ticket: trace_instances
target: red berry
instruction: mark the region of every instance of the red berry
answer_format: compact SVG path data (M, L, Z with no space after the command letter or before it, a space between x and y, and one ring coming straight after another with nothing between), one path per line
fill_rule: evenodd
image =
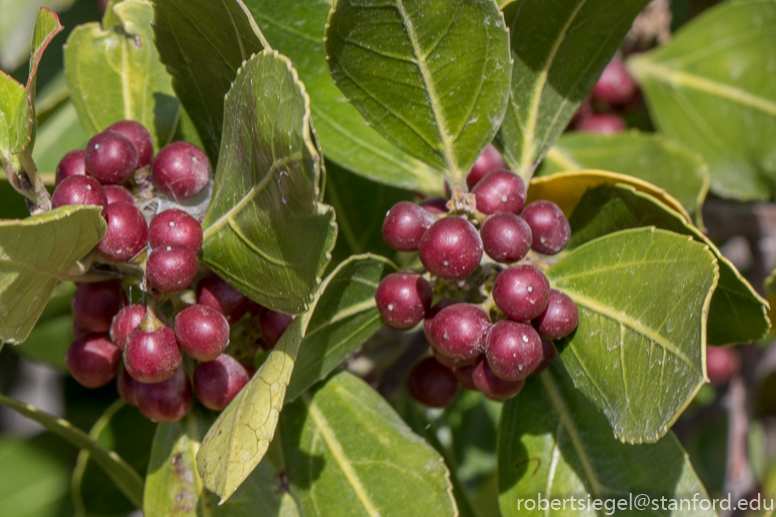
M522 210L526 200L526 191L525 184L519 176L509 171L503 170L497 170L490 173L478 182L472 191L475 196L477 210L484 214L492 214L500 212L518 213Z
M178 368L167 380L156 383L137 383L135 391L139 409L143 415L157 422L170 423L178 421L186 415L192 407L193 395L190 381L182 368Z
M180 347L192 357L200 361L211 361L220 355L226 348L229 342L229 324L221 313L205 305L198 304L190 306L178 313L175 319L175 335Z
M532 242L532 234L529 225L520 217L512 213L497 213L488 217L483 224L480 233L485 253L495 261L502 263L511 263L522 259L530 250Z
M89 331L83 328L74 320L73 319L72 327L72 331L73 339L77 339L86 335L90 332Z
M148 257L146 264L146 276L151 286L162 292L176 292L187 288L196 278L198 263L196 254L188 247L176 244L155 248Z
M419 206L428 212L432 214L442 214L448 212L449 210L447 206L448 199L443 197L431 197L426 199L419 203Z
M126 262L146 248L148 233L146 220L138 208L133 204L122 202L115 202L104 209L103 215L107 223L107 232L96 248L97 253L108 260L115 262Z
M423 277L415 273L409 272L399 272L387 275L380 283L376 291L375 298L378 309L386 324L390 327L403 330L412 328L423 320L426 311L430 308L433 296L432 288Z
M474 368L472 376L473 381L476 388L488 397L497 401L503 401L512 398L518 394L525 384L525 380L513 381L509 381L499 378L491 369L487 360L483 357L477 363Z
M287 328L293 320L293 316L266 309L259 316L259 325L264 342L269 347L274 347L278 342Z
M618 115L610 113L592 113L579 119L576 125L576 130L582 132L588 132L606 135L622 132L627 129L627 124L623 118Z
M476 363L476 360L475 363L470 365L458 366L454 368L454 372L457 380L465 389L473 391L478 391L478 389L474 383L473 374Z
M196 146L188 142L180 141L169 144L161 149L153 161L152 168L152 178L155 185L163 193L174 200L183 200L193 197L203 190L209 181L211 172L210 163L206 154Z
M69 347L66 354L66 363L70 372L77 381L84 386L91 388L97 388L105 385L113 379L118 369L120 361L120 351L108 338L107 334L89 334L76 340Z
M117 202L123 202L134 205L135 201L133 196L130 191L123 187L116 185L107 185L103 187L107 200L107 204L111 204Z
M549 282L543 273L535 267L530 265L518 265L500 272L494 283L492 294L497 307L510 319L520 322L527 322L539 316L547 307L549 299L550 286Z
M71 301L71 308L75 322L82 328L91 332L107 332L110 328L112 319L127 302L127 297L122 288L119 281L108 281L80 284L76 290Z
M432 345L441 353L463 363L470 361L482 353L485 340L491 324L488 314L477 305L466 303L458 303L442 309L433 319L428 328L427 336Z
M153 141L150 133L143 125L135 121L129 120L124 120L115 123L108 127L107 129L121 134L129 140L135 148L138 154L138 161L137 168L145 167L150 164L153 156Z
M198 282L196 290L197 302L211 307L222 313L230 323L237 322L247 311L252 302L246 296L213 273L209 273Z
M423 326L424 333L429 343L432 343L431 332L431 328L436 317L443 309L452 305L460 303L464 303L460 300L445 298L436 303L436 304L427 311L424 321Z
M210 409L217 411L222 411L248 382L250 378L245 368L237 361L229 355L223 354L211 361L198 363L194 371L194 390L201 403Z
M532 248L538 252L549 255L557 254L568 245L571 234L571 229L568 221L560 208L555 204L546 200L539 200L528 204L523 212L522 217L531 228L532 236Z
M517 381L524 379L534 371L541 362L543 357L543 351L540 337L531 325L505 320L501 320L492 326L485 343L485 350L487 361L493 373L504 380Z
M612 105L619 105L626 104L636 95L638 88L636 83L623 64L619 59L614 59L607 65L592 91L592 95L597 99Z
M426 231L436 221L432 213L413 203L404 201L396 204L388 211L382 226L382 235L385 242L393 249L406 252L417 251L421 239Z
M138 404L136 392L136 387L139 383L130 376L122 365L119 370L117 381L117 389L121 397L129 404L136 407Z
M186 246L192 249L195 253L199 252L202 246L203 238L203 232L200 223L193 217L184 211L176 209L169 209L154 216L149 225L149 242L152 248L174 244L178 244Z
M428 271L434 275L446 279L459 280L464 278L476 270L479 265L483 252L482 244L479 234L472 224L464 218L459 216L449 216L436 221L426 232L421 240L419 248L420 260Z
M432 354L437 361L446 366L450 368L453 368L465 365L469 365L474 364L476 358L468 360L461 360L457 358L448 357L440 352L436 347L432 346L431 349Z
M711 383L715 385L720 386L727 384L740 370L741 366L741 360L736 350L731 347L720 347L706 346L706 361L707 375Z
M123 354L125 367L130 375L136 380L142 383L156 383L161 382L172 376L181 363L181 353L173 330L168 327L164 327L154 331L145 331L140 328L135 329L129 336Z
M579 321L579 314L577 306L572 299L562 292L553 289L550 292L548 305L544 312L533 321L534 326L541 336L550 339L560 339L570 334L576 329Z
M95 179L88 176L69 176L57 185L51 199L52 208L56 208L68 205L94 205L105 207L108 205L106 194L99 182Z
M95 178L103 184L118 184L128 180L138 166L138 154L134 145L126 137L116 132L107 130L96 135L89 140L85 150L85 169L87 174Z
M477 160L467 176L466 180L468 188L471 191L478 182L489 173L495 170L506 168L506 164L502 156L492 144L489 145Z
M432 357L427 357L418 362L410 371L407 383L409 392L415 400L426 406L440 408L450 405L457 396L459 388L455 375L451 369L441 364Z
M110 336L112 341L119 349L123 351L126 345L130 333L137 328L146 316L146 309L145 305L139 304L131 304L121 309L113 318L110 328Z
M543 355L542 360L536 368L531 374L531 376L536 376L543 372L550 366L552 362L557 356L557 352L552 342L546 339L542 339L541 342L542 343Z
M64 155L57 166L55 177L55 184L58 185L65 179L69 177L78 175L82 176L86 174L85 171L84 158L85 154L84 150L78 149L69 152Z

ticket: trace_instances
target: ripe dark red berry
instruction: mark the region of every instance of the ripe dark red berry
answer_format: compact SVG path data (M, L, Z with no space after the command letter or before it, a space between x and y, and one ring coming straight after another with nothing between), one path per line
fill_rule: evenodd
M96 248L97 253L108 260L115 262L126 262L146 248L148 233L146 220L138 208L133 204L122 202L115 202L104 209L103 215L107 223L107 232Z
M113 318L110 328L110 336L112 341L119 349L123 351L130 333L137 328L146 316L146 307L142 304L131 304L121 309Z
M483 357L478 361L473 370L472 378L473 382L477 389L490 398L497 401L503 401L512 398L518 394L525 384L525 380L515 381L509 381L499 378L491 369L487 360Z
M501 320L493 325L486 339L485 346L486 358L493 373L504 380L517 381L524 379L534 371L541 362L543 357L543 351L540 337L531 325L507 320Z
M623 118L618 115L610 113L592 113L579 119L575 127L577 131L601 134L612 134L625 131L627 128L627 124Z
M451 404L457 396L459 389L459 385L454 373L451 369L441 364L432 357L427 357L418 362L410 371L407 383L408 389L413 398L420 403L429 407L443 408Z
M116 185L107 185L103 187L106 196L107 202L109 204L117 202L123 202L134 205L135 201L133 196L130 191L123 187Z
M577 306L572 299L562 292L553 289L550 292L548 305L544 312L532 322L534 326L541 336L550 339L560 339L568 335L576 329L579 321L579 314Z
M476 364L476 362L470 365L458 366L454 368L454 373L458 381L465 389L473 391L478 391L478 389L474 383L473 376L474 369Z
M638 88L635 81L619 59L613 59L606 67L593 89L592 95L597 99L612 105L620 105L628 103L636 94Z
M222 313L227 319L231 323L238 321L247 311L252 302L246 296L213 273L209 273L198 282L196 290L197 302L211 307Z
M196 254L188 247L176 244L155 248L148 257L146 264L146 275L147 279L153 287L162 292L176 292L187 288L196 278L198 263Z
M136 387L138 383L130 376L122 365L119 370L117 378L117 389L121 397L129 404L136 407L138 404L136 393Z
M448 216L437 221L427 230L420 242L419 251L421 261L427 270L434 275L442 278L454 280L463 279L478 268L483 252L482 244L479 234L472 224L464 218L459 216Z
M142 383L159 383L171 377L181 363L182 358L178 344L176 340L174 331L167 326L153 331L145 331L140 328L135 329L129 336L123 353L124 363L128 373L136 380Z
M184 211L176 209L169 209L154 216L149 225L149 242L152 248L174 244L178 244L186 246L192 249L195 253L199 252L202 246L203 238L202 228L199 222L193 217Z
M431 197L426 199L419 203L419 206L428 212L432 214L442 214L448 212L449 210L447 206L448 199L441 197Z
M503 170L497 170L490 173L478 182L472 191L475 196L477 210L484 214L491 214L502 212L518 213L522 210L526 200L526 191L525 184L519 176L509 171Z
M129 120L124 120L115 123L108 127L107 129L121 134L129 140L136 149L138 156L138 160L137 168L145 167L150 164L153 157L153 141L150 133L143 125L135 121Z
M195 393L202 404L215 411L222 411L248 382L250 378L245 368L237 361L229 355L223 354L211 361L199 363L195 368L193 377Z
M91 332L107 332L110 328L112 319L127 302L127 297L118 281L102 281L104 282L83 283L78 286L71 301L71 308L75 322L82 328Z
M74 340L84 336L89 333L89 331L83 328L74 320L73 319L72 328L72 332L73 338Z
M506 164L502 156L492 144L489 145L477 160L466 178L467 185L470 192L478 182L489 173L496 170L505 168Z
M546 309L549 299L550 285L544 274L534 266L524 264L509 268L501 272L494 283L492 293L494 301L500 310L510 319L520 322L527 322L537 317Z
M427 311L423 324L424 333L430 344L432 342L431 335L431 328L436 317L443 309L452 305L463 302L460 300L445 298L436 303L436 304Z
M89 140L85 150L85 167L86 173L106 185L124 183L138 167L138 153L134 145L125 136L113 131L105 131L96 135Z
M736 350L731 347L720 347L706 346L706 361L707 375L711 383L715 385L720 386L727 384L740 370L741 366L741 360Z
M444 308L434 317L428 328L427 336L432 345L441 353L463 363L470 361L482 353L486 337L491 325L489 316L480 306L468 303L459 303Z
M488 217L482 225L480 233L485 253L495 261L502 263L511 263L522 259L530 250L532 242L532 234L529 225L520 217L512 213L497 213Z
M137 383L135 391L139 409L143 415L157 422L168 423L179 421L188 413L192 406L193 396L191 384L183 368L178 368L167 380L157 383Z
M381 281L376 291L375 298L378 310L388 326L398 329L410 329L422 321L432 302L433 294L431 287L425 279L416 273L408 272L391 273Z
M571 234L571 229L568 221L560 208L555 204L546 200L539 200L528 204L523 212L522 217L530 226L532 234L532 248L538 252L549 255L557 254L568 244Z
M56 187L51 200L52 208L56 208L68 205L95 205L105 207L108 205L106 194L99 182L95 179L88 176L76 176L67 177Z
M67 177L79 175L82 176L86 174L85 171L84 159L85 153L83 149L79 149L68 152L64 155L57 166L55 177L55 184L58 185Z
M546 339L542 339L541 342L542 343L543 355L542 360L539 364L531 374L531 376L536 376L543 372L550 366L552 362L557 356L557 352L552 342Z
M278 342L289 325L290 325L294 318L293 316L266 309L259 314L259 327L261 331L262 337L265 343L269 347L274 347Z
M180 311L175 318L175 336L181 348L192 357L200 361L211 361L220 355L226 348L229 342L229 324L221 313L205 305L197 304Z
M91 388L97 388L105 385L113 379L118 369L120 361L120 351L108 338L107 334L89 334L74 341L69 347L66 354L66 363L70 372L77 381L84 386Z
M180 141L169 144L159 151L152 164L152 178L155 185L163 193L174 200L183 200L193 197L203 190L209 181L211 171L210 163L206 154L196 146L188 142Z
M406 252L417 251L421 239L426 231L435 221L433 214L418 205L407 201L396 203L387 213L382 226L382 235L385 242L393 249Z

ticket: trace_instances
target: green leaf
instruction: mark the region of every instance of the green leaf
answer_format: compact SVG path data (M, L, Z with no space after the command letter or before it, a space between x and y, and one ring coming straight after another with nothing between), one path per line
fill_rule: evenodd
M446 173L453 184L461 184L465 175L498 130L506 108L511 69L508 45L508 35L503 18L494 0L397 0L388 4L377 0L338 0L332 9L324 38L332 76L337 85L368 122L383 136L405 152Z
M155 13L153 27L156 45L161 59L172 78L173 88L192 120L201 138L206 152L213 163L217 161L221 141L224 118L224 99L240 65L254 54L270 48L242 2L238 0L215 2L208 0L158 0L154 2Z
M81 259L98 243L105 233L106 224L100 213L100 207L80 205L62 207L27 219L0 221L0 341L18 344L25 340L40 316L58 279L67 275L76 262Z
M172 88L171 79L161 62L153 43L153 31L150 24L153 16L153 5L145 0L125 0L112 7L123 25L103 29L97 22L79 26L70 34L64 49L64 63L68 86L81 123L91 137L119 120L134 120L144 125L150 132L154 140L157 150L171 141L179 118L180 106Z
M79 120L77 112L72 101L68 100L54 113L39 126L36 138L36 143L33 153L33 159L41 174L49 174L53 177L59 162L64 154L74 149L85 148L89 138Z
M701 207L707 193L709 181L708 167L698 154L689 150L684 146L658 135L632 131L627 133L600 135L591 133L573 132L562 136L554 147L550 149L537 174L543 176L559 172L586 169L601 169L631 175L662 188L679 201L701 228Z
M438 516L457 515L448 472L439 454L407 426L382 397L361 380L347 372L340 372L326 382L316 392L305 394L282 413L282 434L286 471L293 495L305 516L354 515L385 516L428 515Z
M641 494L652 498L644 513L661 516L716 516L715 512L702 510L700 500L711 502L677 439L671 433L655 444L630 445L619 443L609 435L607 419L576 389L561 365L556 361L551 369L535 378L529 378L519 396L504 403L499 435L499 500L503 517L538 515L554 517L572 515L594 516L603 514L636 515L646 508L613 508L613 503L623 499L627 504ZM565 511L555 509L527 511L524 503L529 499L536 503L539 495L550 503L557 499L556 508L560 507L563 499L576 498L573 508L567 500ZM681 511L660 510L660 499L692 499L696 493L698 497L695 508L682 507ZM589 506L594 499L601 499L599 512ZM657 508L651 505L657 499Z
M289 57L294 63L311 99L311 110L322 148L328 160L336 160L339 164L353 172L377 182L398 187L429 193L442 192L443 174L404 153L389 142L374 129L366 125L363 118L334 84L328 70L323 41L324 29L332 2L324 0L312 2L304 0L287 0L283 2L283 9L278 9L276 0L244 0L263 33L276 49ZM335 176L335 172L330 171L330 179Z
M728 259L724 257L712 242L696 228L685 222L681 216L651 196L637 191L631 187L623 185L611 186L603 185L586 192L570 218L572 236L567 249L573 249L589 241L613 232L636 227L653 226L692 237L697 241L707 245L718 261L720 272L719 283L712 296L707 327L707 344L720 345L743 343L762 338L768 331L770 324L767 313L768 304L742 276Z
M44 412L32 406L0 394L0 404L16 411L22 415L39 423L47 429L60 436L78 448L88 450L92 458L123 493L137 507L141 506L143 491L143 480L137 472L119 456L114 452L107 449L82 431L66 421Z
M265 51L251 58L239 71L225 102L225 126L210 206L203 222L204 235L203 260L222 277L258 303L281 312L298 314L307 310L330 256L336 234L335 213L330 207L321 203L323 195L321 189L323 165L310 120L309 99L289 60L276 52Z
M649 0L563 0L551 2L544 0L523 0L505 5L504 15L511 38L511 50L513 61L511 89L507 111L497 141L508 164L526 180L530 178L540 160L565 129L576 110L592 89L599 76L618 48L636 16Z
M634 57L628 66L643 88L651 115L660 131L703 155L709 165L712 191L722 196L743 200L763 200L773 197L776 178L776 162L774 158L773 141L776 136L776 84L770 80L771 71L776 64L776 40L772 37L776 26L776 4L772 1L745 0L723 3L705 12L680 30L668 44L650 53Z
M707 246L671 232L647 227L615 233L589 242L572 251L547 271L551 286L571 296L580 311L579 327L559 344L560 355L576 386L608 417L617 438L624 442L654 442L663 436L706 380L705 359L706 325L711 297L719 276L717 262Z
M72 282L59 282L54 289L40 317L23 346L15 348L14 352L29 360L46 364L64 373L69 372L65 360L67 349L73 340L73 318L71 308L71 299L76 287Z

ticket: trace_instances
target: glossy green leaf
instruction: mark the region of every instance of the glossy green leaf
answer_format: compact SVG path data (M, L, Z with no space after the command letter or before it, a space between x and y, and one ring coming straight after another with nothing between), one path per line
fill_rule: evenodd
M441 457L421 438L413 433L382 397L361 380L347 372L339 372L314 392L305 394L282 413L282 436L286 470L292 494L299 504L305 516L357 515L382 516L431 515L440 517L457 515L448 472Z
M709 181L708 167L698 154L677 143L658 135L632 131L627 133L600 135L591 133L573 132L562 136L554 147L550 149L537 174L541 176L558 172L587 169L601 169L631 175L660 187L676 198L701 227L701 207L707 193Z
M210 0L158 0L154 2L155 13L153 27L156 45L161 59L172 78L173 88L194 123L211 162L215 163L219 155L224 117L224 98L235 78L238 69L251 55L269 47L255 23L240 0L214 2Z
M360 175L380 183L428 193L441 191L443 183L443 174L431 168L401 151L366 124L362 116L346 99L340 90L334 85L326 63L323 39L325 26L331 5L331 1L284 0L282 9L278 9L276 0L244 0L261 30L273 47L289 57L293 62L311 98L311 110L322 148L327 158L335 160L344 167ZM330 171L331 178L336 173ZM331 187L327 184L327 193Z
M776 162L773 145L776 134L776 84L771 79L772 70L776 67L776 39L772 36L776 26L776 3L770 0L745 0L725 3L707 11L680 30L668 44L650 53L633 58L628 66L643 88L650 112L658 128L666 135L701 153L709 164L712 190L719 195L744 200L773 198L776 179Z
M307 310L330 256L336 234L335 213L330 207L321 203L323 195L321 188L323 169L322 158L316 144L310 118L309 99L288 59L272 51L265 51L253 57L241 68L225 101L225 126L210 206L203 222L204 235L203 260L223 278L258 303L281 312L298 314Z
M511 69L508 45L508 35L503 18L494 0L398 0L388 3L375 0L338 0L332 9L324 38L332 76L337 85L368 122L383 136L405 152L446 173L453 184L460 184L474 162L497 132L506 108Z
M114 452L104 447L85 433L68 422L40 410L32 406L0 394L0 405L8 407L16 411L22 415L39 423L47 429L60 436L78 448L88 450L92 458L102 469L105 473L137 508L141 506L143 491L143 479L130 465Z
M690 237L652 228L643 228L618 232L589 242L572 251L547 271L551 285L570 296L576 303L580 316L578 329L559 344L561 357L575 384L608 417L617 438L630 443L654 442L664 435L706 379L705 361L706 325L711 297L719 276L717 261L706 245L696 242Z
M556 361L552 368L537 378L529 378L520 395L504 404L499 435L499 483L501 512L504 517L543 516L551 517L566 516L633 515L647 514L661 516L716 516L715 512L702 509L711 502L677 439L671 433L655 444L626 445L609 436L607 419L575 387L560 363ZM692 500L697 493L695 508L688 508L688 503L679 511L661 508L660 498ZM637 496L649 497L646 507L635 506ZM545 505L554 507L538 509L537 501L540 493ZM601 499L598 512L589 506L594 499ZM525 509L527 499L533 500L533 511ZM613 506L623 500L625 508Z
M82 205L62 207L27 219L0 221L0 341L18 344L25 340L40 316L58 279L68 274L71 268L99 242L106 230L106 224L100 213L100 207Z
M514 61L508 108L497 141L508 164L526 180L530 178L542 157L560 136L578 107L591 90L606 65L619 47L633 20L649 0L565 0L550 2L543 0L521 0L504 6L504 16L510 32L512 57Z
M718 261L720 272L719 282L712 297L707 326L707 344L722 345L747 342L762 338L768 331L770 324L767 314L768 304L742 276L728 259L724 257L712 242L696 228L686 223L681 216L651 196L624 185L610 186L604 185L586 192L570 218L572 237L567 249L573 249L591 240L620 230L646 226L653 226L692 237L697 241L707 245Z
M153 31L150 24L153 17L153 5L145 0L124 0L112 8L114 12L122 22L121 26L103 28L97 23L86 24L76 28L69 37L64 50L65 73L72 100L82 125L90 136L102 131L115 122L126 119L139 121L151 132L157 150L171 140L178 122L180 105L174 94L170 77L166 71L153 44Z

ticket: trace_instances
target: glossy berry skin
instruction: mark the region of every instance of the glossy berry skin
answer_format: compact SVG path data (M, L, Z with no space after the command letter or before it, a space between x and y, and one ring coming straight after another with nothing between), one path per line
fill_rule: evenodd
M123 202L134 205L135 201L133 196L130 191L125 188L118 185L107 185L103 187L105 193L108 205L118 202Z
M193 394L190 382L183 368L178 368L167 380L157 383L137 383L135 392L139 410L146 417L157 422L166 423L172 423L180 420L190 411L193 401Z
M377 307L386 324L391 327L402 330L410 329L422 321L432 302L433 294L431 287L425 279L416 273L408 272L399 272L387 275L379 284L375 295Z
M108 260L119 263L127 261L145 249L147 244L148 232L146 220L138 208L133 204L122 202L115 202L104 209L103 215L107 223L107 232L96 248L97 253Z
M88 176L70 176L57 185L51 199L52 208L56 208L68 205L94 205L105 207L108 205L106 194L99 182L95 179Z
M466 178L467 185L470 192L478 182L489 173L496 170L505 168L506 164L502 156L492 144L489 145L476 161Z
M419 203L419 206L428 212L432 214L442 214L448 212L449 210L447 206L448 199L443 197L431 197L426 199Z
M500 272L494 283L492 294L497 307L510 319L520 322L527 322L537 317L546 309L549 299L550 287L549 282L543 273L536 267L529 265L518 265Z
M474 369L476 365L476 361L475 363L470 365L458 366L454 368L454 373L457 379L461 386L468 390L474 391L478 391L478 389L474 383L473 376Z
M431 334L431 328L438 314L445 308L455 304L462 303L462 301L454 299L445 298L441 300L434 305L427 311L423 324L424 333L429 343L432 343Z
M248 310L251 305L251 301L244 295L215 274L210 273L202 278L198 283L196 290L197 302L211 307L217 310L223 314L231 324L239 320Z
M533 325L542 337L549 339L560 339L572 333L577 327L579 320L579 314L577 306L572 299L562 292L552 289L549 298L548 305L544 312L533 321Z
M127 138L120 134L112 131L105 131L96 135L89 140L85 150L85 172L105 185L122 183L131 177L138 166L138 153L133 144Z
M462 363L470 361L482 353L485 340L491 325L489 316L483 309L476 305L468 303L460 303L446 307L439 312L428 327L427 336L434 347L441 353Z
M741 366L741 360L736 350L731 347L722 347L706 346L706 361L707 375L710 382L715 385L720 386L727 384L735 375L739 373Z
M134 379L142 383L154 383L161 382L172 376L180 365L182 359L179 347L175 337L175 332L167 326L154 331L145 331L139 328L134 330L129 336L123 354L125 368Z
M129 120L124 120L115 123L108 127L107 130L113 131L122 135L130 141L136 149L138 156L137 168L145 167L150 164L153 157L153 141L150 133L143 125L135 121Z
M105 385L113 379L119 367L121 354L117 347L109 340L107 334L99 334L91 333L74 341L69 347L66 354L66 363L70 372L77 381L84 386L91 388L97 388Z
M553 344L550 340L545 339L541 339L543 354L542 360L539 364L531 374L531 376L536 376L546 370L550 366L552 362L557 356L557 352Z
M203 151L191 143L180 141L169 144L159 151L152 164L152 178L155 185L162 193L175 200L183 200L193 197L203 190L209 181L211 170L209 160Z
M627 129L627 124L623 118L618 115L610 113L592 113L579 119L575 127L577 131L594 133L606 135L622 132Z
M490 173L478 182L472 191L475 196L477 210L486 215L502 212L518 213L523 209L526 199L526 190L524 182L518 175L506 170L497 170Z
M485 351L488 364L495 375L504 380L513 381L523 380L534 371L541 362L543 357L543 351L540 337L531 325L507 320L501 320L492 326L485 343Z
M271 348L275 346L278 342L289 325L290 325L294 318L293 316L266 309L259 314L259 327L261 331L262 337L266 345Z
M126 345L129 334L137 328L146 316L146 306L142 304L132 304L124 307L114 316L110 328L110 337L112 341L119 349L123 351Z
M248 382L250 378L245 368L237 361L229 355L223 354L208 362L200 362L195 368L193 378L195 392L201 403L211 410L222 411Z
M180 244L188 247L197 253L201 250L203 239L203 232L200 223L193 217L184 211L176 209L170 209L162 212L153 217L149 225L149 242L152 248L174 244Z
M175 335L178 343L183 350L198 361L211 361L223 353L229 342L229 324L221 313L205 305L197 304L186 308L178 313L175 318Z
M85 151L81 149L76 149L65 154L60 161L57 167L55 177L55 184L59 185L62 181L68 177L77 175L82 176L86 174L84 161Z
M525 380L515 381L509 381L499 378L491 369L487 360L483 357L478 361L473 370L472 376L473 382L476 388L488 397L497 401L504 401L514 397L519 393L525 384Z
M90 332L107 332L110 328L113 318L128 301L127 297L122 288L119 281L108 281L89 283L83 283L78 286L71 300L71 308L75 322L82 328Z
M188 247L176 244L155 248L148 257L146 264L146 278L154 288L162 292L176 292L187 288L196 278L198 263L196 254Z
M448 216L437 221L428 229L421 240L419 248L420 259L426 269L432 274L445 279L456 280L463 279L476 270L479 265L483 252L482 244L479 234L472 224L463 217L455 216Z
M427 357L418 362L410 371L407 383L408 389L412 397L420 403L428 407L442 408L451 404L458 395L459 386L453 370L441 364L432 357Z
M132 378L127 372L125 368L121 364L117 377L117 389L121 397L129 404L136 407L138 404L136 393L136 387L139 383Z
M520 217L512 213L497 213L488 217L482 225L480 233L485 253L496 262L503 263L510 263L515 262L525 257L532 245L532 234L529 225Z
M556 254L566 247L571 236L571 229L568 221L559 207L555 204L546 200L539 200L528 204L523 212L522 217L527 223L531 229L532 235L532 248L537 252L548 255Z
M435 219L433 214L420 206L407 201L396 203L387 213L382 226L382 235L385 242L394 250L408 252L417 251L420 242L427 229L434 223Z
M636 82L619 59L614 59L606 67L593 89L592 94L594 98L612 105L620 105L628 103L636 94L638 89Z

